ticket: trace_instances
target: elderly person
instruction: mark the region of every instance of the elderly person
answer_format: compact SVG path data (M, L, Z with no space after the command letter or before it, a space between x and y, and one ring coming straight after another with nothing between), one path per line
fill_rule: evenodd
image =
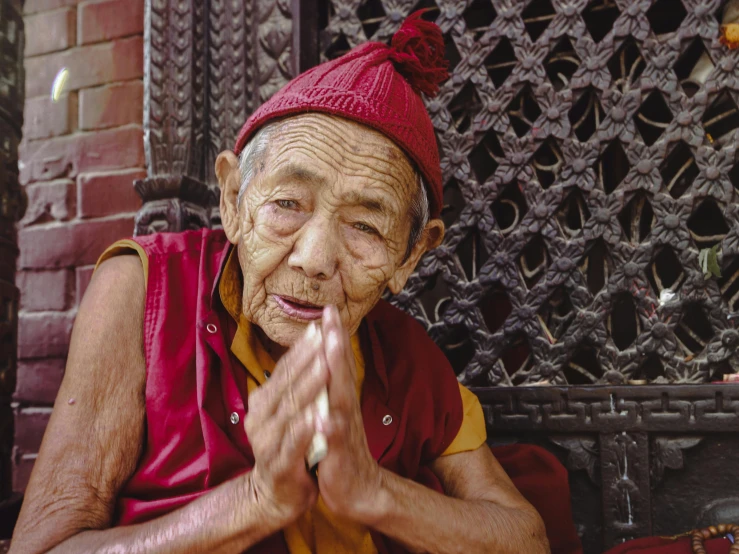
M398 294L425 252L441 243L445 228L438 218L442 203L441 175L433 128L418 91L433 94L445 73L440 30L414 14L394 37L392 47L372 42L296 78L247 120L234 150L221 153L216 162L223 230L154 235L117 243L103 255L76 318L64 381L30 482L11 550L14 554L49 552L262 552L267 553L350 552L360 553L447 552L543 553L549 551L541 518L519 493L488 449L480 404L456 380L449 363L416 321L379 299L386 289ZM312 444L327 447L315 472L304 461ZM326 389L328 412L315 404Z

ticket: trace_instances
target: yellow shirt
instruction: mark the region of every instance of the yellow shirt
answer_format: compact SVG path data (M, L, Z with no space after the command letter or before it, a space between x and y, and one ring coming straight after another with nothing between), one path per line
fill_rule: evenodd
M290 554L331 553L376 554L376 550L368 528L334 514L329 510L319 495L317 505L283 531ZM250 323L242 314L242 280L240 267L234 249L226 263L219 285L219 291L222 303L238 324L230 349L247 370L247 394L265 382L265 371L272 373L276 364L260 342ZM486 428L480 403L476 396L460 384L459 388L463 403L464 417L458 434L442 456L474 450L486 442ZM134 251L140 256L146 277L148 273L148 259L143 249L135 241L123 240L115 243L104 252L98 261L98 265L113 256ZM351 341L357 372L356 391L360 397L365 374L365 365L357 333Z

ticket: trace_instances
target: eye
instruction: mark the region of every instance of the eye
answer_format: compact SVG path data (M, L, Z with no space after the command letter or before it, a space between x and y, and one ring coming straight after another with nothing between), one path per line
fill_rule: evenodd
M377 230L370 226L364 223L358 222L354 224L354 228L365 233L372 234L378 234Z
M298 207L298 203L293 200L289 200L281 199L276 201L276 204L280 207L286 209L295 209Z

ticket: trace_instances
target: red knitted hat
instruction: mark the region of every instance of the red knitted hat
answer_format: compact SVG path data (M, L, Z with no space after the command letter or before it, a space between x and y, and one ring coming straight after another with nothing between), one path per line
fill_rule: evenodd
M320 112L345 117L375 129L394 141L416 164L423 176L428 188L431 217L439 217L443 203L442 177L438 150L432 123L419 93L432 97L438 92L439 84L448 77L442 34L438 26L421 19L422 11L417 11L408 17L393 38L390 46L376 42L369 42L357 47L338 59L321 64L296 77L251 115L240 131L234 149L237 156L259 128L269 121L280 117L308 112Z

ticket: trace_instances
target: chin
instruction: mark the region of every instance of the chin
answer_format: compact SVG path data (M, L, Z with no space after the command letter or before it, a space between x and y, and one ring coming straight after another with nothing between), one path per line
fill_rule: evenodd
M310 322L300 322L287 320L289 321L271 322L265 325L259 325L266 336L275 343L287 348L291 347L305 332Z

